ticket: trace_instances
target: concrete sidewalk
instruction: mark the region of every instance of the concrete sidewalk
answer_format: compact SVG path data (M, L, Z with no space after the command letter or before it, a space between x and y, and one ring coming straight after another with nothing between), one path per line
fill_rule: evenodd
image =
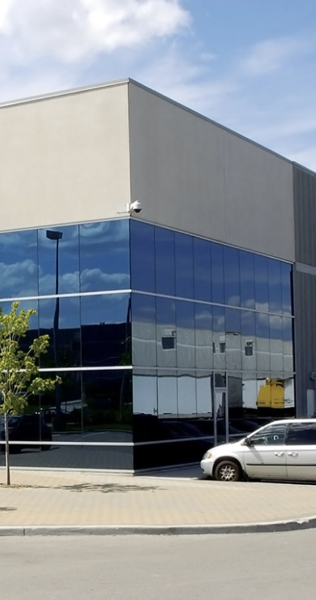
M8 489L5 485L5 470L0 470L0 535L13 535L79 533L101 534L114 533L214 533L256 531L271 531L312 527L316 526L316 485L300 484L251 482L223 483L203 479L199 468L164 472L147 475L136 475L101 472L79 472L20 470L12 469L11 476L12 485Z

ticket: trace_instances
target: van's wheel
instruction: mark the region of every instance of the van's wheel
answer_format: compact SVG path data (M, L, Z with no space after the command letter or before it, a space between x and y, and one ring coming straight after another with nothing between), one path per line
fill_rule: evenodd
M229 460L222 460L216 466L214 475L216 480L223 481L227 481L232 482L241 480L241 470L240 466L236 462Z

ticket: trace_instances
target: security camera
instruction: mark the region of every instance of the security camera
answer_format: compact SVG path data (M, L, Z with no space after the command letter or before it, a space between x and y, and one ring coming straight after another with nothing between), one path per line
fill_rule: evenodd
M119 209L118 214L127 214L132 215L132 213L139 214L142 210L142 204L138 201L136 199L136 201L129 203L125 204L125 206L124 210L120 210Z
M140 202L136 200L130 204L130 211L133 212L137 213L137 214L141 212L142 210L142 206Z

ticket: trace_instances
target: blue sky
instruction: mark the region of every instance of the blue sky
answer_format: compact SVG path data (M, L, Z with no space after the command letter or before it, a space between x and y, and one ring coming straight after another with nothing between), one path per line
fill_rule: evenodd
M45 93L130 77L299 163L316 171L316 0L197 0L0 0L0 103Z

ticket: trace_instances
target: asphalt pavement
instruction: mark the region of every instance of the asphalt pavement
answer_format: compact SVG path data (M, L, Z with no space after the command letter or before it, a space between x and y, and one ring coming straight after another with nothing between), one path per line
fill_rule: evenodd
M234 483L218 482L206 479L198 466L135 475L120 472L18 469L11 469L11 487L5 486L5 469L0 469L0 535L31 535L79 533L94 534L117 534L148 533L167 534L252 532L257 531L281 531L316 527L316 485L268 482L238 482Z

